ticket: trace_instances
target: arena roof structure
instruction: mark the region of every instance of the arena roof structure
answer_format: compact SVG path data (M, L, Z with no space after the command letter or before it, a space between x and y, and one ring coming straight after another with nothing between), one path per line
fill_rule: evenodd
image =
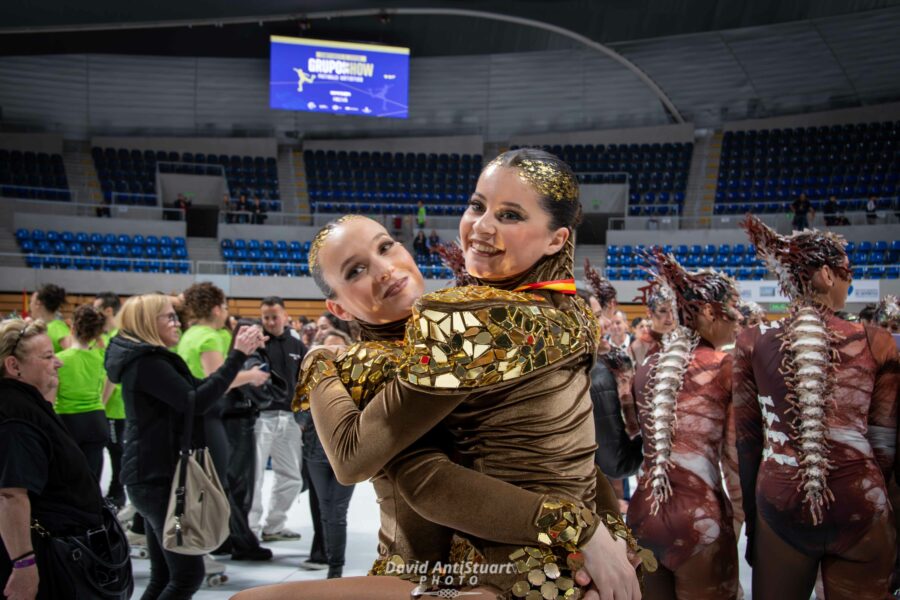
M900 100L900 45L895 42L900 25L900 0L793 0L708 0L605 2L588 0L386 1L378 4L351 0L306 1L264 0L252 3L162 1L151 3L128 4L113 0L77 3L49 0L38 10L24 3L6 3L0 10L0 55L103 54L266 59L270 34L381 43L410 47L413 59L473 56L533 55L536 62L549 65L567 52L587 66L581 70L593 85L608 85L620 90L622 113L634 112L634 98L648 93L657 99L663 121L715 125L725 121L876 104Z

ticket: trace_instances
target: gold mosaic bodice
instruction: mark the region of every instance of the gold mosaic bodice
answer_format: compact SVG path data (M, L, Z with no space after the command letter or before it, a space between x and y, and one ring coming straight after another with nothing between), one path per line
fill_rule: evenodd
M574 299L574 310L561 310L539 295L506 291L483 286L471 286L444 290L425 295L417 303L407 327L405 344L407 355L397 374L401 379L417 386L442 389L466 389L481 388L519 378L572 356L593 349L598 335L596 320L579 298Z
M383 386L385 382L393 378L405 355L403 342L367 341L353 344L333 360L317 360L316 355L311 356L311 364L304 365L299 377L292 406L293 411L309 410L309 394L323 377L337 375L356 403L362 408ZM319 358L332 358L328 352L319 353Z
M293 410L308 410L308 396L322 378L337 374L361 409L395 374L412 385L441 389L473 389L513 380L577 354L593 349L598 338L597 321L580 298L573 298L575 310L568 311L557 308L540 295L500 290L485 286L467 286L447 289L425 295L417 302L406 328L406 336L403 342L357 342L332 360L313 360L302 370L295 393Z

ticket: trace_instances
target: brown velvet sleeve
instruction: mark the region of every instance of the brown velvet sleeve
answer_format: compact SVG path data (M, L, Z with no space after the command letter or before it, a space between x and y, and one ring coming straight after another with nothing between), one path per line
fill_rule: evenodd
M764 443L763 418L759 403L757 389L752 366L752 358L753 346L759 334L758 328L744 330L738 337L734 352L732 376L732 402L736 443L744 516L747 527L748 548L746 556L750 558L756 511L756 500L755 491L758 472L762 459Z
M430 430L443 419L467 396L463 393L448 393L432 394L406 386L397 380L389 381L361 411L338 377L332 375L323 377L310 392L310 406L318 435L338 480L345 485L357 483L372 477L396 455Z
M619 499L608 477L598 468L596 468L596 510L597 514L612 513L617 515L621 515Z
M723 361L717 378L719 383L728 395L721 461L722 472L729 498L733 508L735 530L738 535L741 525L744 521L743 496L740 482L736 440L734 405L732 400L733 372L733 357L729 355Z
M538 525L545 502L559 500L552 496L527 490L452 462L442 450L424 443L403 452L388 465L386 472L396 483L399 493L419 515L430 521L461 532L494 542L517 545L533 545L537 543L539 534L545 531ZM582 531L578 542L583 545L590 539L600 521L595 518L592 526ZM606 489L610 486L604 475L598 470L598 488L602 477ZM618 502L610 492L616 513L618 515Z
M896 450L898 439L898 402L897 397L900 384L900 363L897 349L892 336L885 329L866 325L866 332L869 346L876 363L875 379L869 413L869 440L876 458L884 474L886 481L890 480L892 471L898 474L898 454Z

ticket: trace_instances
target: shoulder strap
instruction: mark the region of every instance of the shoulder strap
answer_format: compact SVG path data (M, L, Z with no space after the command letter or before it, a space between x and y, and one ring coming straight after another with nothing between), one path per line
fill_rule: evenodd
M175 490L175 499L174 516L176 520L181 518L185 513L186 480L192 440L195 402L195 390L191 390L188 395L188 404L185 411L185 417L180 450L177 486ZM176 536L178 546L183 544L181 527L176 527Z
M191 449L194 422L195 400L196 390L192 390L188 393L187 406L184 415L184 424L181 443L181 454L189 453Z

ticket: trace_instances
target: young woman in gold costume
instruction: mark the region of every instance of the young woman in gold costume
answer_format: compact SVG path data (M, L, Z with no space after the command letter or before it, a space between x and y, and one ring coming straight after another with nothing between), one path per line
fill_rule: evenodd
M476 591L506 598L592 597L614 600L641 597L622 537L631 540L601 474L604 495L598 508L589 371L594 354L596 324L589 310L574 295L572 234L580 216L577 185L570 169L555 157L539 151L521 150L503 154L484 169L459 228L467 269L480 285L450 289L423 296L408 310L421 288L421 278L408 254L373 221L348 217L327 228L314 240L313 269L334 314L359 321L367 338L382 341L358 345L338 357L323 352L307 360L301 391L308 390L316 426L338 478L347 483L374 477L382 505L381 556L372 574L388 574L398 566L425 562L510 566L478 573ZM438 593L399 577L276 585L239 598L356 597L394 597ZM595 586L588 589L586 574L575 575L583 560ZM612 535L595 533L602 523ZM454 582L464 588L469 580Z

